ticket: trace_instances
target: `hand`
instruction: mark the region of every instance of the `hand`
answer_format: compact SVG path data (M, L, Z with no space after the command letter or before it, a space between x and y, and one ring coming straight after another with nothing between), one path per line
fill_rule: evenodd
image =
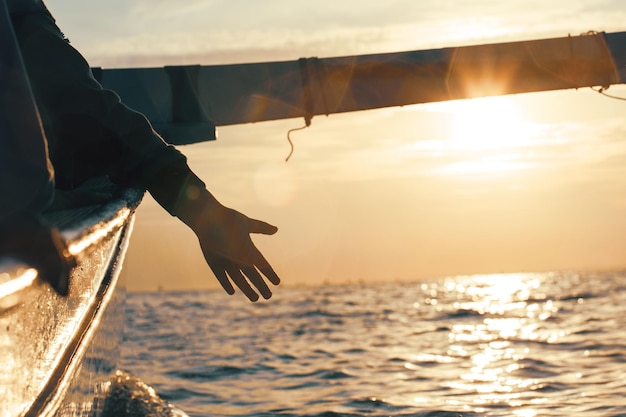
M276 233L276 227L259 220L251 219L235 210L228 208L214 200L202 205L203 209L201 214L194 216L194 221L188 222L183 219L194 231L198 238L206 261L225 291L231 295L235 292L232 282L243 292L250 301L254 302L258 300L259 296L252 286L256 288L262 297L269 300L272 293L263 277L264 275L273 285L278 285L280 281L279 277L251 240L250 233L257 233L269 235Z
M18 259L37 269L39 278L49 283L56 292L64 296L68 295L69 289L69 280L71 271L76 265L75 259L70 255L68 250L58 231L46 223L43 219L36 215L27 213L19 213L6 218L0 219L0 256L4 255Z

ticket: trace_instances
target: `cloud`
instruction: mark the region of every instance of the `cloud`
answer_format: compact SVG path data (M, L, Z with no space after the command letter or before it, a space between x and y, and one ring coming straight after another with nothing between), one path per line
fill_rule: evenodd
M400 0L391 2L323 1L307 4L282 0L259 1L187 1L180 3L157 0L112 1L107 3L86 5L76 0L68 0L62 3L52 0L53 11L67 26L73 37L89 37L89 44L82 43L91 56L138 53L163 56L212 53L216 51L247 50L291 49L355 53L394 50L470 40L536 36L545 33L565 33L578 30L603 29L607 26L620 27L626 12L626 6L605 9L602 2L567 2L567 7L559 2L496 2L441 1L419 2Z
M303 56L334 56L435 48L473 43L518 40L575 34L589 30L621 30L626 16L626 4L603 1L564 1L546 2L542 0L510 1L468 1L462 0L430 1L394 0L385 2L348 0L342 1L323 0L311 3L276 0L259 1L247 0L191 0L180 2L157 0L113 0L102 3L73 0L48 0L53 12L74 43L93 65L109 67L132 66L156 66L178 64L206 64L298 59Z

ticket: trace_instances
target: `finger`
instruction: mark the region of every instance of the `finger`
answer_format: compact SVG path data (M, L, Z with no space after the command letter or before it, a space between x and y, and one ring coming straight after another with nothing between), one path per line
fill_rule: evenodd
M278 229L277 227L263 221L258 220L254 219L248 219L248 228L250 233L258 233L262 234L271 235L276 233Z
M264 299L269 299L272 295L271 291L267 285L264 280L255 267L247 267L242 269L243 273L248 279L260 292Z
M250 301L255 302L258 300L259 296L252 288L239 269L232 267L227 270L230 277L235 284L244 294Z
M259 269L263 275L265 275L271 283L275 285L279 285L281 281L277 274L276 273L270 265L269 264L265 267L260 267Z
M221 267L221 263L213 261L209 261L207 258L207 263L208 263L212 271L220 283L223 288L229 295L234 295L235 291L223 267Z
M266 276L271 283L275 285L279 285L281 281L277 274L269 263L259 251L255 260L255 264L257 268L262 274Z

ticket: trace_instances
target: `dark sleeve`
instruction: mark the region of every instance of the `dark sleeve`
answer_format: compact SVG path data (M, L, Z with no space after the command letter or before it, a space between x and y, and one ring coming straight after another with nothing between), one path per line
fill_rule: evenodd
M49 142L50 157L54 166L57 184L62 188L70 188L92 177L105 174L110 176L115 182L143 186L170 214L175 215L177 202L188 186L204 187L204 183L191 172L184 156L175 148L165 142L153 128L144 115L127 107L114 92L104 89L94 78L87 62L69 43L56 25L51 15L46 12L24 14L13 20L25 64Z

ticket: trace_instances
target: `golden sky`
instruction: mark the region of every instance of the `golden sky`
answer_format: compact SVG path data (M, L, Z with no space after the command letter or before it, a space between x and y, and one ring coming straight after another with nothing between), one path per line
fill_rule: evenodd
M294 133L295 152L289 163L283 161L289 150L285 132L303 124L301 119L220 128L218 142L182 147L192 166L222 203L279 226L278 234L254 239L287 285L365 280L390 281L476 273L618 268L626 265L626 102L609 99L589 90L528 94L423 105L314 118L311 128ZM62 29L93 65L109 67L231 63L407 50L561 36L593 30L625 31L626 3L619 1L509 1L425 1L399 0L383 2L349 1L184 1L131 0L106 2L51 0L47 2ZM147 196L140 208L126 264L130 290L177 289L216 287L216 281L202 259L193 234L161 209ZM626 96L626 88L610 87L613 94Z

